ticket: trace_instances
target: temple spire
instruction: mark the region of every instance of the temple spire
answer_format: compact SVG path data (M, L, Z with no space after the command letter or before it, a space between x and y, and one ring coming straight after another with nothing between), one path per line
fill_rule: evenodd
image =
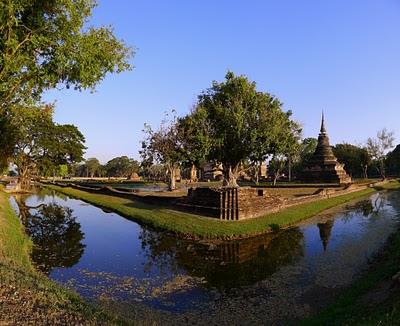
M326 134L326 132L324 120L324 113L322 110L322 114L321 127L320 133L322 134Z

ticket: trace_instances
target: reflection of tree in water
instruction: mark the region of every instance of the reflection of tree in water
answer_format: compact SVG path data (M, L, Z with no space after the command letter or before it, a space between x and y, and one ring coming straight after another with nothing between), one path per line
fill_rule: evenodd
M324 251L326 251L328 246L329 240L331 236L331 232L334 224L334 220L328 220L327 222L323 223L318 223L317 225L319 229L320 236L321 242L322 242Z
M71 267L79 261L83 254L85 246L82 242L84 235L80 228L80 225L72 214L72 209L52 203L40 206L36 211L25 218L24 222L26 229L34 244L32 252L32 259L37 267L44 273L49 274L53 268L60 267Z
M168 269L176 270L182 267L190 276L204 277L208 284L220 288L229 288L252 284L268 277L281 267L290 263L295 259L303 255L303 247L302 243L303 235L298 229L294 228L280 233L270 234L237 241L224 242L217 245L205 244L187 240L181 240L159 233L146 230L142 231L142 246L147 251L148 261L147 267L155 266L164 271Z
M148 272L154 267L158 269L161 274L167 274L171 272L176 273L179 268L178 268L175 257L176 257L176 252L178 247L182 247L179 244L180 241L185 242L185 240L181 240L169 235L166 235L161 232L154 231L144 228L142 228L139 238L141 242L142 249L145 251L144 255L147 256L147 261L144 267L144 271Z
M387 197L386 198L389 204L395 209L397 213L400 213L400 191L391 191L387 193Z
M387 198L385 193L377 193L369 199L359 201L352 205L348 207L350 209L343 212L342 221L347 222L351 220L354 217L361 215L366 218L371 218L371 217L375 218L379 217L379 213L385 206Z

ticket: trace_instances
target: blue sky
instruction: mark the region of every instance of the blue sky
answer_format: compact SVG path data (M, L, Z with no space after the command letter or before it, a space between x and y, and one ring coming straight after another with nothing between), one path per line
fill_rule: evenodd
M86 157L98 157L103 163L115 156L126 155L137 158L144 122L157 127L166 110L175 109L181 114L185 114L195 102L198 94L211 85L212 80L222 81L227 71L246 75L257 83L258 89L275 94L284 104L284 110L293 110L295 119L302 123L305 137L318 135L321 110L325 111L327 127L332 143L347 142L361 144L383 127L393 130L400 141L400 0L337 0L333 1L309 0L296 1L282 0L271 1L207 0L200 1L176 0L156 0L152 1L118 0L112 1L100 0L89 24L94 25L112 25L117 36L137 50L132 62L136 66L131 72L107 76L96 92L52 91L46 95L45 100L57 101L56 122L76 124L86 137L88 150Z

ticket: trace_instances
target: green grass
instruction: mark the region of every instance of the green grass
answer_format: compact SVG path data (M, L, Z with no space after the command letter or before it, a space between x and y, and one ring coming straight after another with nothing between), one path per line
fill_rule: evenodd
M373 193L382 189L396 189L400 188L400 183L396 180L385 185L378 189L371 188L333 198L320 200L315 202L297 205L286 209L280 212L269 214L259 218L241 221L224 221L181 212L161 207L139 203L128 199L105 195L94 194L79 190L70 188L63 188L51 185L45 186L70 196L76 197L92 204L112 210L122 215L140 223L156 228L191 237L212 239L213 238L225 238L244 237L269 232L272 226L274 229L292 225L302 220L312 217L325 210Z
M23 228L8 200L8 196L0 189L0 260L2 263L14 268L20 267L28 271L34 271L30 261L29 256L32 244L28 237L24 234Z
M58 285L39 272L36 272L30 260L30 252L32 244L29 238L25 233L19 220L9 202L9 196L0 189L0 303L2 299L6 303L5 307L1 305L0 324L19 324L27 322L31 324L52 324L56 323L75 324L94 324L98 323L117 324L123 324L123 322L86 303L80 296Z

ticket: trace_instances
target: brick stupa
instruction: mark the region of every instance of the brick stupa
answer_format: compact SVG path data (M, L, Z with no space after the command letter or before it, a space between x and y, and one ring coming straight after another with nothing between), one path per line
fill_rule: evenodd
M344 169L344 165L339 163L333 152L329 142L329 138L326 131L324 120L324 115L322 114L321 128L316 149L312 157L303 171L302 176L303 181L311 183L320 183L322 184L327 183L331 184L332 183L342 185L350 184L352 182L351 178Z

